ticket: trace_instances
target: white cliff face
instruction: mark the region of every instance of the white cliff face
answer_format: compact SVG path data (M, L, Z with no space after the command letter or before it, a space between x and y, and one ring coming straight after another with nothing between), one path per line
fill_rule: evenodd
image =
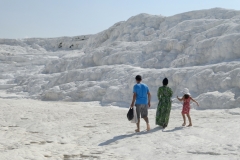
M174 90L173 106L177 106L175 96L180 96L183 88L189 88L192 94L200 103L202 109L229 108L239 107L240 99L240 11L220 9L215 9L196 11L184 13L169 17L157 16L142 14L135 16L124 22L117 23L108 29L95 35L42 39L37 38L16 40L4 39L0 39L0 89L5 90L10 93L16 93L28 97L46 100L85 101L101 101L102 103L118 105L128 107L131 99L135 76L139 74L143 76L143 82L149 86L153 96L153 107L157 106L157 99L156 95L158 87L162 85L162 79L166 77L169 79L169 86Z

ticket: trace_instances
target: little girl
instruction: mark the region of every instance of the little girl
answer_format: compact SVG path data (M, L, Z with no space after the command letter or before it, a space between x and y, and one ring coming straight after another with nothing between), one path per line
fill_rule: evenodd
M195 101L190 95L192 94L190 94L188 89L186 88L182 91L184 95L182 98L179 98L177 95L177 97L179 101L183 101L182 115L183 117L184 123L181 125L184 126L186 125L186 121L185 114L187 115L189 122L188 128L189 127L193 126L192 125L190 114L189 115L190 109L190 102L191 100L197 104L198 107L199 105L197 101Z

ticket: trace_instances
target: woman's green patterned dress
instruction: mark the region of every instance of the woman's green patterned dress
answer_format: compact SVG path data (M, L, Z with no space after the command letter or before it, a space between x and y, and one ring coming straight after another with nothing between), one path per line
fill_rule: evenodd
M166 127L167 127L169 120L171 108L171 98L173 93L171 89L170 88L166 86L161 86L163 87L159 87L158 92L158 97L159 101L156 114L156 124L165 128Z

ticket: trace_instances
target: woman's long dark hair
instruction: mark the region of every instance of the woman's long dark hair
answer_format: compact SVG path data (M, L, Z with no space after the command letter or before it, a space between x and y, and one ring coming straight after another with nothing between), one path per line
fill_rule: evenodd
M168 84L168 79L166 78L164 78L162 84L163 82L163 86L167 86Z
M187 94L185 94L184 97L185 99L189 99L187 98L191 97Z

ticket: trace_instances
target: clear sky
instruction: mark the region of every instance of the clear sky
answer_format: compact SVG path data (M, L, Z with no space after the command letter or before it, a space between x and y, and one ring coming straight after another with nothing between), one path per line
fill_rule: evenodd
M230 9L240 10L240 0L0 0L0 38L16 38L39 37L75 36L80 35L97 33L108 28L117 22L126 20L132 16L142 13L147 13L151 14L169 16L180 13L195 10L206 9L218 7Z

